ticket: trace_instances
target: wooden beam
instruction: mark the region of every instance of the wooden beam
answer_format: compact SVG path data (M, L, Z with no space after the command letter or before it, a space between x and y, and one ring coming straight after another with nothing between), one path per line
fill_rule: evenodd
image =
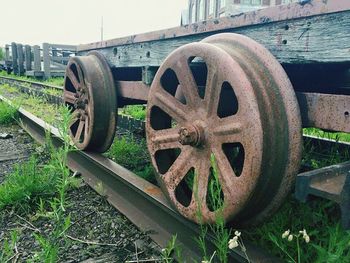
M323 1L319 0L311 0L304 4L297 3L268 8L243 14L170 29L101 42L78 46L80 56L86 54L88 50L99 49L106 57L111 66L122 67L159 66L168 54L175 49L185 44L201 40L206 37L217 33L228 32L243 34L257 41L270 50L280 63L350 62L350 1L334 0Z
M315 127L327 130L336 131L346 132L350 132L350 95L336 95L326 94L312 93L296 92L297 96L302 118L303 127Z
M146 102L148 97L149 87L149 86L145 84L141 81L116 81L115 83L117 91L117 96L120 98L137 100L144 101Z

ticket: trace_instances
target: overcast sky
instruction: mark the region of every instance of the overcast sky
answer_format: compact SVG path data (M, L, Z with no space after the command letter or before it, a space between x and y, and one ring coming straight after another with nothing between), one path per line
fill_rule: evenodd
M104 27L104 40L109 39L178 26L180 24L181 10L185 9L187 5L187 0L55 0L20 0L14 1L4 0L0 0L0 15L1 19L0 42L0 46L13 42L32 45L37 44L41 45L44 42L62 44L80 44L98 41L101 39L101 18L103 15Z

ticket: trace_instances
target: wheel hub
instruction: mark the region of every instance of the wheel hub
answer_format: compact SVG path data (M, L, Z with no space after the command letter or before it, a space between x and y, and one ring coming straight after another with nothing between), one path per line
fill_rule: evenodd
M204 141L204 129L202 125L197 123L198 124L195 124L184 126L179 129L179 142L183 145L190 145L196 147L203 145Z

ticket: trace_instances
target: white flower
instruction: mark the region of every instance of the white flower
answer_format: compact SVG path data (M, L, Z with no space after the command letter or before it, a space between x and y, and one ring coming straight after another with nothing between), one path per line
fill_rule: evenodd
M298 232L303 235L303 238L306 234L307 236L307 233L305 229L304 229L301 231Z
M238 247L239 245L238 241L238 237L236 236L233 237L233 238L229 240L228 245L229 249L232 249Z
M293 235L290 234L288 237L288 240L289 242L293 240Z
M204 261L201 261L201 263L208 263L210 262L206 260L202 260Z
M236 231L234 232L235 236L240 237L241 236L241 232L240 231Z
M289 236L290 232L289 228L288 230L285 231L282 235L282 237L283 239Z
M310 241L310 237L307 235L303 236L303 237L306 243L309 243Z

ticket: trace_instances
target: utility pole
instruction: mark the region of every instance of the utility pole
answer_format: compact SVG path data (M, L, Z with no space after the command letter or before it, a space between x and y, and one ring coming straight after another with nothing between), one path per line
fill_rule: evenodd
M101 41L103 41L103 15L101 18Z

